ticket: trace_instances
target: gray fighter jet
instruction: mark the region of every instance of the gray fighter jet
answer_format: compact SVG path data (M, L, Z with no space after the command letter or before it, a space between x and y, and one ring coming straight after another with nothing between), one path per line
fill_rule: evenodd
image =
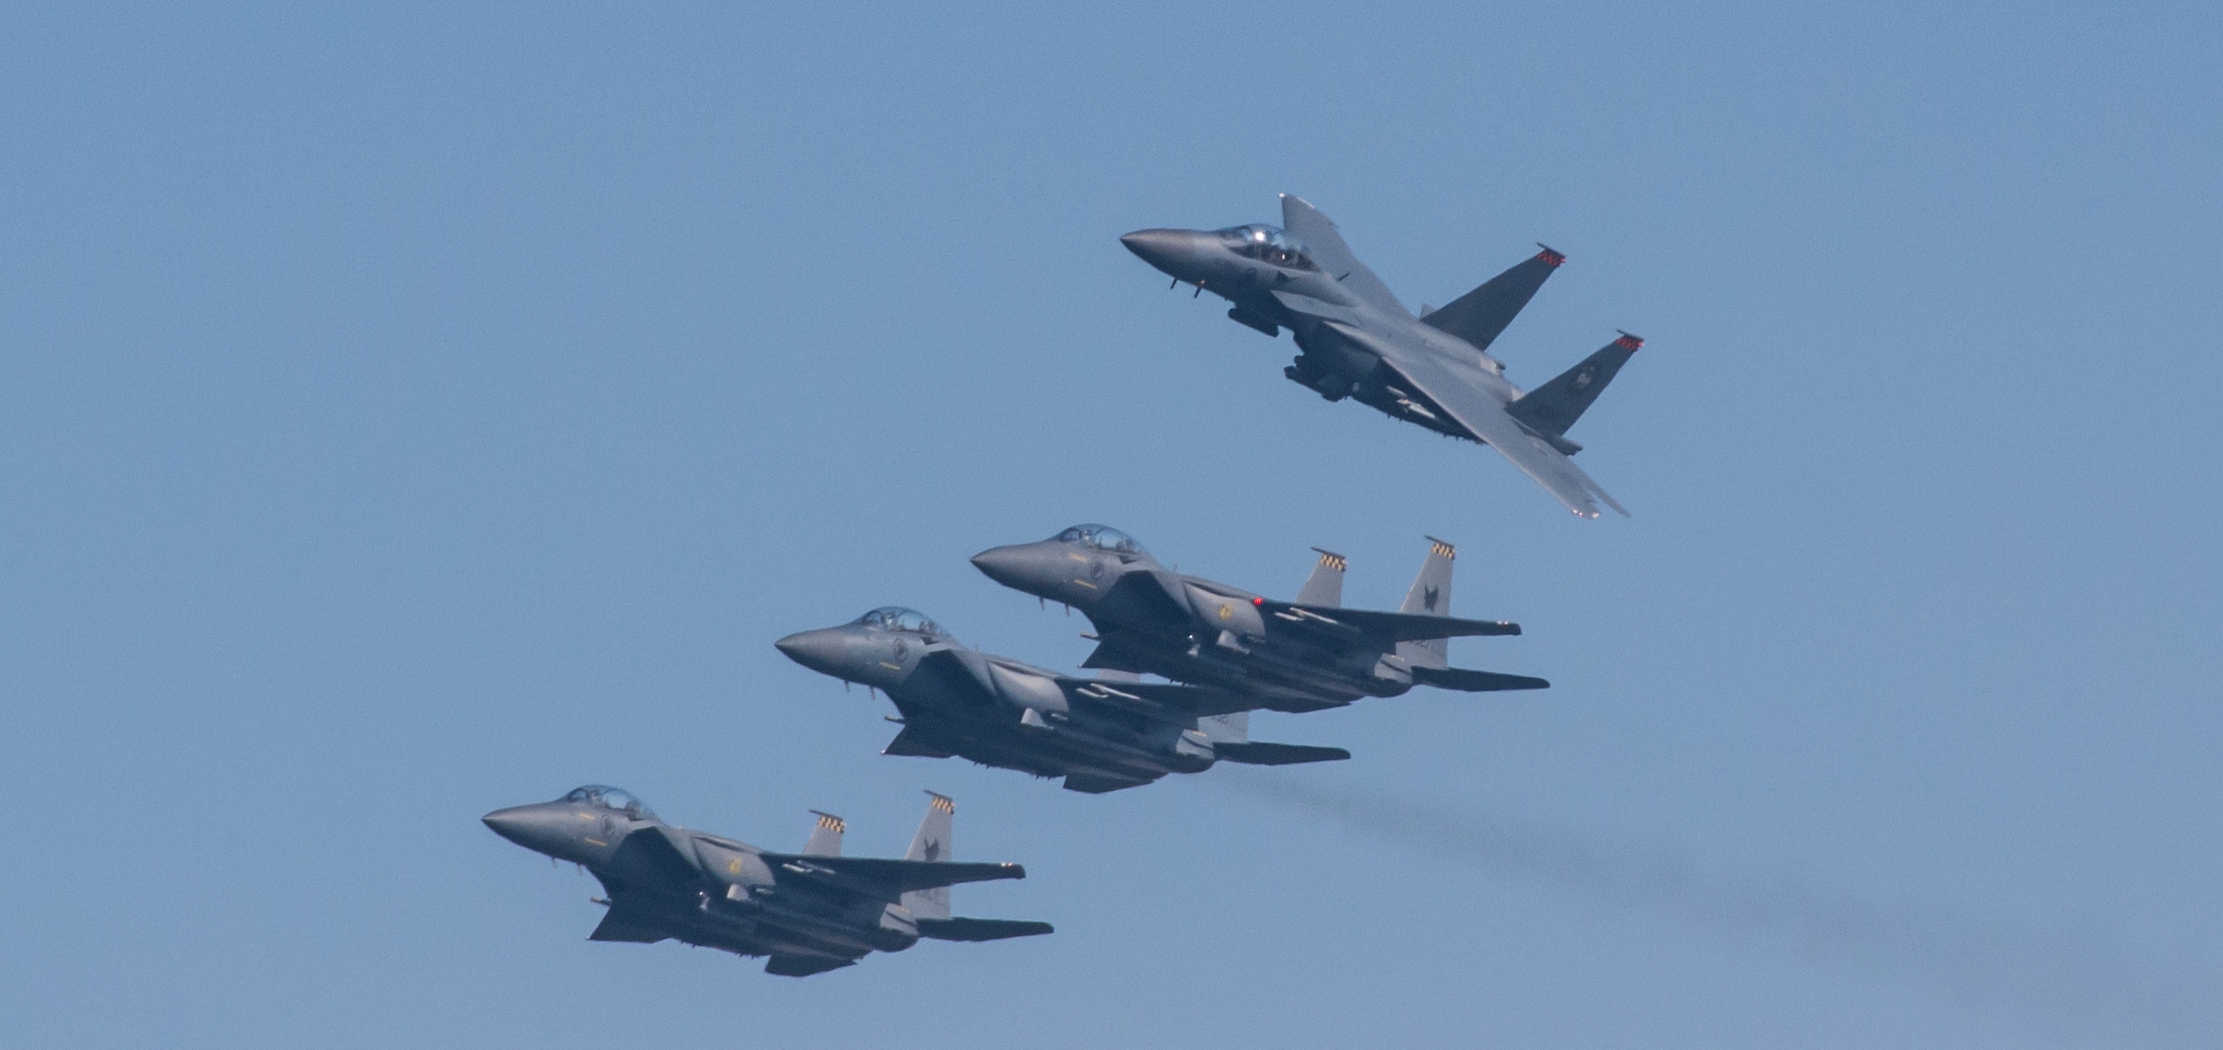
M1079 525L1041 542L993 548L971 559L987 576L1006 586L1082 610L1094 626L1099 645L1082 666L1157 674L1177 681L1253 695L1261 706L1283 711L1308 711L1347 704L1362 696L1394 697L1421 683L1465 692L1548 688L1544 679L1448 667L1447 638L1520 634L1517 623L1458 619L1448 615L1455 548L1431 537L1432 549L1398 613L1341 608L1341 586L1346 560L1325 551L1294 602L1277 601L1217 582L1168 571L1128 535L1103 525Z
M1273 337L1286 326L1301 351L1284 375L1333 401L1349 397L1398 419L1495 448L1580 517L1596 518L1600 500L1624 515L1628 513L1568 458L1582 448L1564 435L1643 342L1626 333L1550 382L1526 393L1505 379L1502 364L1485 351L1566 257L1548 248L1437 310L1424 306L1417 319L1347 247L1333 222L1301 198L1283 194L1283 228L1253 224L1219 230L1145 229L1120 238L1133 253L1174 278L1230 300L1229 318Z
M901 714L903 728L883 753L937 758L962 757L983 765L1019 770L1041 777L1063 777L1067 790L1101 793L1150 783L1169 773L1199 773L1219 761L1272 765L1348 759L1344 749L1248 741L1248 711L1266 705L1256 698L1224 691L1119 678L1076 678L964 647L932 620L909 608L885 607L870 611L849 625L795 633L774 643L781 652L809 669L886 692Z
M769 955L766 973L800 977L851 965L871 951L904 951L921 939L983 941L1052 933L1048 923L952 917L949 886L962 883L1026 877L1020 864L949 862L954 803L935 793L904 860L840 857L844 821L823 812L801 853L775 853L726 838L667 825L628 792L594 784L575 789L557 801L497 810L481 819L499 835L536 852L580 864L600 880L608 896L594 900L609 909L589 940L649 943L670 939L747 956Z

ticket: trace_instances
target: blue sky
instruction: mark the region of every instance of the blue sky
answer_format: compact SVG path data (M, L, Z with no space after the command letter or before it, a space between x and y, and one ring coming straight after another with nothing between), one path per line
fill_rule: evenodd
M1190 6L990 7L12 7L0 19L0 702L0 756L20 799L0 859L0 1015L23 1046L1163 1045L1641 1047L2208 1046L2223 1032L2219 500L2223 122L2210 73L2223 19L2210 5ZM1259 736L1353 750L1334 767L1218 770L1101 798L957 763L883 757L886 705L787 663L769 642L888 602L918 606L984 649L1064 668L1085 656L1084 624L987 582L965 557L1091 519L1119 524L1186 571L1293 594L1319 544L1351 555L1350 602L1393 604L1436 534L1460 544L1458 611L1522 621L1524 637L1455 642L1454 662L1552 678L1551 691L1489 698L1433 692L1256 723ZM1578 430L1585 465L1636 517L1579 523L1492 454L1315 397L1276 374L1291 352L1176 291L1116 243L1127 229L1274 221L1279 191L1308 196L1405 300L1442 303L1548 242L1572 257L1494 349L1531 385L1629 328L1650 341ZM958 855L1027 863L1028 881L959 889L961 913L1054 921L1056 936L1000 945L933 944L797 983L711 951L586 943L594 885L488 834L476 817L587 782L623 784L679 822L782 848L800 844L813 806L848 817L852 853L900 851L931 788L958 798Z

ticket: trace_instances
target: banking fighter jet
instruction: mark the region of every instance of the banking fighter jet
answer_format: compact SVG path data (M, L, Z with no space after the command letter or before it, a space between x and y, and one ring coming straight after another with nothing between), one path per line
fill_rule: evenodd
M904 951L921 939L983 941L1052 933L1048 923L952 917L949 886L960 883L1025 878L1023 866L1005 863L960 863L949 861L954 803L935 793L904 860L841 857L842 818L822 813L800 853L771 852L739 841L666 824L637 799L617 788L590 784L555 801L496 810L481 819L499 835L536 852L580 864L603 884L607 897L593 899L608 909L589 940L648 943L669 939L749 956L769 956L766 973L800 977L848 966L871 951Z
M1124 235L1121 243L1161 272L1232 301L1229 318L1271 336L1288 327L1301 352L1283 374L1333 402L1348 397L1404 421L1493 447L1579 516L1596 518L1600 501L1624 515L1628 513L1568 458L1583 447L1564 436L1643 342L1626 332L1579 364L1535 389L1525 391L1505 379L1503 365L1486 350L1566 257L1548 248L1439 309L1424 308L1416 318L1348 248L1330 219L1299 197L1283 194L1283 227L1253 224L1219 230L1145 229Z
M1167 774L1201 772L1219 761L1271 765L1348 759L1344 749L1249 741L1247 711L1267 705L1247 695L1181 685L1114 678L1076 678L964 647L935 622L910 609L884 606L842 626L795 633L774 643L781 652L809 669L886 692L897 708L903 728L883 753L937 758L962 757L983 765L1024 771L1040 777L1063 777L1066 789L1097 794L1147 784Z
M1294 601L1273 600L1229 585L1168 570L1124 532L1102 525L1078 525L1040 542L992 548L971 559L984 574L1006 586L1081 610L1095 627L1098 646L1082 666L1148 674L1258 698L1256 705L1291 713L1341 706L1363 696L1395 697L1420 684L1473 692L1548 688L1544 679L1449 667L1447 638L1516 635L1521 629L1512 622L1457 619L1448 615L1455 549L1437 539L1398 613L1341 608L1344 556L1325 551Z

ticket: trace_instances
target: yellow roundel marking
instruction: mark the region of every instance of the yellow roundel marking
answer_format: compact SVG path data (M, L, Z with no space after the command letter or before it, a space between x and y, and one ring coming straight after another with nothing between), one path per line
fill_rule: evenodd
M738 875L742 869L742 861L736 858L730 861L727 866L729 874Z
M1232 618L1231 606L1223 604L1219 609L1218 615L1221 620L1228 620Z

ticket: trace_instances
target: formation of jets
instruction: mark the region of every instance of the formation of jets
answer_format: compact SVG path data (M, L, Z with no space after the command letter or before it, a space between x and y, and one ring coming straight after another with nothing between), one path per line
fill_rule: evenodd
M1251 712L1307 713L1428 687L1467 692L1548 689L1542 677L1450 666L1448 639L1520 635L1518 623L1450 615L1455 547L1436 538L1396 612L1343 607L1344 555L1323 550L1296 597L1285 601L1165 567L1129 534L1102 524L1080 524L1042 541L991 547L971 560L994 583L1084 613L1097 646L1074 675L966 647L934 620L906 606L880 606L845 624L788 634L775 647L802 667L887 695L900 728L885 755L950 758L1062 780L1064 789L1094 794L1147 785L1171 773L1201 773L1220 762L1273 766L1350 759L1343 748L1250 740ZM1597 518L1600 503L1627 513L1570 459L1583 448L1565 435L1643 342L1626 333L1534 391L1514 387L1488 349L1566 257L1548 247L1443 307L1412 314L1350 250L1331 221L1301 198L1282 195L1283 227L1255 224L1218 230L1144 229L1119 238L1133 253L1173 278L1229 300L1229 318L1272 337L1287 327L1300 351L1284 375L1332 401L1348 398L1429 430L1491 446L1578 516ZM766 973L800 977L848 966L872 951L903 951L921 940L983 941L1048 934L1048 923L953 917L950 886L1026 876L1018 864L958 863L949 856L954 802L937 793L903 859L842 857L843 819L821 812L804 849L791 855L668 824L623 790L590 784L553 801L498 810L482 819L497 834L553 859L574 861L602 882L606 911L590 940L685 943L767 958Z

